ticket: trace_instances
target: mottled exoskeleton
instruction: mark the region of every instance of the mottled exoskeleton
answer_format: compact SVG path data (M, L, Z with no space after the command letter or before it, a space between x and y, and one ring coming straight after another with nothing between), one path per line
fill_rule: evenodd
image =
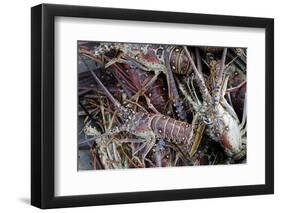
M206 133L215 141L219 142L225 151L226 154L232 158L240 158L246 155L246 138L245 140L246 129L245 125L246 121L246 100L244 103L244 109L242 121L240 121L232 106L226 101L225 96L227 89L229 74L231 71L231 67L225 65L226 56L227 52L227 48L222 49L222 53L221 60L211 66L213 70L209 71L213 76L210 90L207 86L202 72L201 58L198 49L196 49L197 67L195 64L188 49L184 47L187 55L191 63L194 73L194 79L200 91L202 97L202 101L198 98L195 90L189 89L189 94L187 98L192 105L194 110L196 113L199 120L203 121L206 127ZM191 79L189 88L193 88L193 79ZM182 86L179 88L183 89Z
M141 95L150 87L154 84L160 74L163 73L166 77L167 81L168 93L168 97L172 107L176 107L177 117L182 120L186 120L186 113L183 109L182 103L179 96L173 74L171 73L174 72L180 74L185 74L191 70L191 67L189 63L188 59L185 54L183 54L184 51L181 47L164 45L133 44L121 43L100 43L100 46L94 51L93 55L99 56L107 53L111 51L117 52L117 56L113 58L105 64L105 69L117 63L126 64L133 68L136 68L148 72L154 73L154 75L146 84L142 89L135 94L135 97L139 97Z

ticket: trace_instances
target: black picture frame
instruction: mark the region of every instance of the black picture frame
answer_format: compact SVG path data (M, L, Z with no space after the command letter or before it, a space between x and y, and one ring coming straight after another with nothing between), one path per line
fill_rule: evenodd
M69 207L127 203L162 201L205 198L215 198L220 197L270 194L274 193L274 19L247 17L214 15L172 12L139 10L119 9L97 7L75 6L43 4L31 8L31 11L31 107L31 198L31 204L43 209L50 208ZM255 185L189 189L119 193L105 194L64 196L56 197L54 194L55 185L54 156L55 109L54 60L54 52L55 48L54 39L54 21L57 16L68 17L95 18L105 19L141 21L151 22L174 23L208 25L245 27L265 29L266 38L265 59L266 110L265 111L266 118L265 155L265 184Z

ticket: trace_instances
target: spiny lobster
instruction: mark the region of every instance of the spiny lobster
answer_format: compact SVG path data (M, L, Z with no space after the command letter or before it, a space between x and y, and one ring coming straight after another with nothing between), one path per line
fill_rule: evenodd
M140 138L145 139L145 143L134 153L136 153L142 149L142 160L144 161L145 157L155 144L157 138L162 138L167 140L178 145L184 146L185 148L186 157L188 157L194 148L194 141L198 140L198 130L194 123L191 124L177 120L159 113L136 112L131 108L122 106L120 102L116 100L103 84L92 69L88 65L81 55L81 59L85 64L91 72L94 79L103 91L107 98L112 102L117 114L121 119L123 123L122 125L114 127L110 130L102 135L93 137L84 141L79 144L81 145L87 143L96 139L100 137L105 137L121 132L125 131L130 133Z
M184 49L191 63L195 76L196 81L203 99L202 102L200 101L195 93L195 90L189 91L189 93L183 92L193 107L196 114L194 119L198 116L207 127L206 132L212 139L220 143L224 149L226 154L227 154L233 158L242 158L246 153L245 139L243 137L246 133L246 127L244 127L246 122L246 100L244 103L244 110L241 124L234 110L225 99L225 95L227 90L228 79L229 79L230 66L226 67L225 65L227 50L227 48L224 48L222 53L221 60L215 64L214 74L211 85L211 92L206 86L202 71L202 66L198 48L196 50L197 68L188 49L185 46ZM179 88L183 89L182 84Z

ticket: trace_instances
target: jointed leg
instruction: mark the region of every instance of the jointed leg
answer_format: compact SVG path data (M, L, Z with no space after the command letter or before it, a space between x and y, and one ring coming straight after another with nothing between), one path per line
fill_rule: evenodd
M235 111L234 110L229 104L226 100L225 97L224 98L227 89L228 79L229 81L229 77L230 76L226 75L223 81L223 84L221 89L220 102L221 104L232 117L236 119L235 120L239 123L239 120Z
M188 103L190 103L191 104L193 109L196 111L198 111L200 106L200 104L194 99L195 98L191 96L190 91L188 92L185 87L184 84L183 84L179 81L180 80L176 78L176 79L179 89L186 99L187 99Z
M144 160L149 152L155 144L156 143L156 139L154 133L148 133L147 139L145 143L140 146L134 153L133 155L135 155L139 152L142 151L141 156L143 163L144 161Z
M142 96L147 90L151 85L152 87L152 84L156 81L158 76L160 73L161 72L157 72L139 91L133 96L132 95L132 100L136 98L137 97Z
M155 108L151 102L150 98L148 97L146 97L148 96L144 94L144 96L146 100L146 102L150 110L151 109L154 113L159 114L161 113Z

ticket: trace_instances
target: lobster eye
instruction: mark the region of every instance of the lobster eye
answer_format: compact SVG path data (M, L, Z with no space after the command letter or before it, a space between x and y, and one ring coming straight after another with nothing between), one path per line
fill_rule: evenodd
M159 47L161 48L158 48L156 51L156 55L159 57L157 58L161 58L164 51L163 48Z
M203 122L208 125L212 124L212 122L210 118L205 116L203 116Z

